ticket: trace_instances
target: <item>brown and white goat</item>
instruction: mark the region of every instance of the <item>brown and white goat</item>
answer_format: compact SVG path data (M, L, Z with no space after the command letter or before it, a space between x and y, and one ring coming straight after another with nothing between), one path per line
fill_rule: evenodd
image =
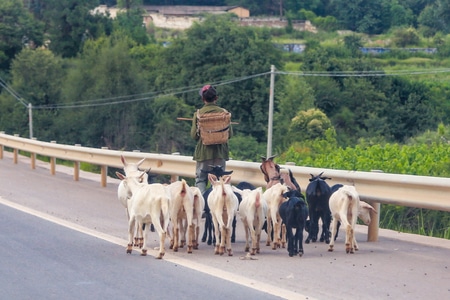
M131 254L133 246L133 240L135 233L135 227L139 225L140 229L145 224L145 229L143 233L143 243L141 251L141 255L147 255L147 238L150 225L153 224L158 234L160 240L159 245L159 254L156 258L161 259L165 253L165 240L170 219L169 210L170 194L166 186L158 183L151 184L141 183L136 178L132 177L127 178L122 174L116 171L116 175L123 181L125 189L131 193L129 212L130 217L128 229L129 239L126 252Z
M211 213L214 226L214 232L216 240L215 250L215 254L223 255L226 247L229 256L233 256L231 245L232 222L237 212L239 203L237 197L234 193L230 183L232 177L228 175L222 176L219 180L214 174L208 174L208 178L211 184L212 190L209 194L207 200Z
M335 239L339 221L344 227L346 232L345 241L346 253L354 253L354 251L358 250L358 246L355 237L354 231L358 216L360 212L361 203L360 202L359 195L354 186L344 185L330 196L329 201L329 205L332 216L331 230L332 234L328 251L333 251ZM363 217L367 217L366 213Z
M131 163L126 161L125 157L121 154L121 161L123 165L123 169L126 177L134 177L138 178L140 182L143 182L147 183L148 176L146 172L139 170L140 165L144 162L145 158L140 160L136 163ZM129 213L129 205L130 205L129 201L131 197L131 192L127 191L124 185L123 181L121 181L118 187L117 194L119 201L125 209L128 222L130 218ZM134 243L135 247L136 246L142 247L143 240L142 235L143 234L142 229L137 227L136 230L136 235Z
M260 241L262 228L264 223L267 211L267 204L262 195L262 188L260 187L252 190L246 189L241 190L233 186L234 191L242 196L242 200L239 206L238 212L243 223L245 234L245 252L250 252L251 256L260 252ZM252 245L251 252L250 250L249 240L251 240Z
M170 247L174 252L178 251L179 247L183 247L186 242L185 229L188 233L187 244L187 252L191 254L193 249L194 229L193 221L194 199L194 195L191 188L188 185L184 179L180 181L176 181L168 185L167 187L170 193L171 198L170 205L170 217L172 222L173 232L172 241L171 239ZM179 233L181 228L181 234Z
M285 230L282 230L282 221L279 212L279 208L281 204L287 200L283 195L288 192L288 188L285 184L277 183L266 190L263 194L264 201L267 203L268 210L267 211L267 236L266 246L270 246L271 242L273 250L280 247L285 248L286 244L286 237ZM272 228L273 230L273 242L272 239Z
M199 244L200 226L202 218L202 214L204 210L205 205L205 201L202 194L200 189L198 187L192 186L190 187L193 193L194 197L193 217L194 231L193 248L198 250Z

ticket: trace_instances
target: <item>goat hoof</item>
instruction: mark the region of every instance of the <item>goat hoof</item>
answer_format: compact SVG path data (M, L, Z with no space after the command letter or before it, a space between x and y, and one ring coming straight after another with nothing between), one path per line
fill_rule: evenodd
M161 253L155 258L158 259L162 259L165 253Z
M147 254L147 250L146 249L142 249L141 256L146 256Z
M126 252L127 254L131 254L132 252L132 250L127 249Z

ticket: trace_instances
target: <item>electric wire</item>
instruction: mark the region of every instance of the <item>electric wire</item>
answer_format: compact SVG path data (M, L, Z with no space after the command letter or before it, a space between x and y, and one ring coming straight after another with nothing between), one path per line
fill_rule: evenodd
M194 85L196 86L183 87L179 88L171 89L167 91L159 92L152 92L139 94L129 95L107 98L79 101L75 103L67 104L56 104L33 106L33 109L64 109L81 108L102 106L144 101L154 99L163 96L172 95L176 95L193 92L197 92L203 85ZM219 86L226 85L237 82L244 81L249 79L266 75L271 73L269 72L271 71L262 73L221 81L214 82L210 83L215 86ZM144 95L151 95L147 97L142 97L134 98L137 96L141 96ZM103 102L108 101L110 102Z
M0 86L4 88L7 91L17 100L23 105L26 107L28 106L23 99L22 101L22 99L15 90L11 87L0 77Z
M185 94L185 93L196 92L200 89L202 85L193 85L193 86L174 88L160 92L152 92L119 96L115 97L104 98L78 101L73 103L60 104L40 105L33 106L33 109L68 109L94 107L145 101L151 100L163 96ZM450 69L444 69L418 70L400 70L391 72L387 72L382 70L362 71L312 71L308 72L304 71L282 71L276 70L274 74L308 77L374 77L397 76L433 75L445 73L450 73ZM215 86L221 86L243 81L271 74L271 71L220 81L209 83ZM4 87L13 97L26 107L28 106L17 93L0 78L0 86Z

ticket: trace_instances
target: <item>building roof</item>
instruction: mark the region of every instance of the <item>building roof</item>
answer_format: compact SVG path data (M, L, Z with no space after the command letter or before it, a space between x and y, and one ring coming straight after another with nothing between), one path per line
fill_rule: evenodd
M240 7L241 6L195 6L181 5L169 6L159 5L161 6L155 5L144 5L143 8L148 12L154 12L166 15L192 15L204 13L222 13L227 12L233 9Z

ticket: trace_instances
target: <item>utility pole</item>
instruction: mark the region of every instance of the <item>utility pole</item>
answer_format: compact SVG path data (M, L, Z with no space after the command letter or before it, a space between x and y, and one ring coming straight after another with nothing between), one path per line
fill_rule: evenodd
M30 139L34 138L33 137L33 126L32 109L32 105L30 102L28 105L29 121L29 131Z
M279 6L280 12L280 22L283 18L283 7L282 0L280 0L280 8Z
M270 89L269 110L268 123L268 127L267 148L267 158L271 156L272 156L272 143L273 125L274 95L274 86L275 70L275 66L271 65Z

